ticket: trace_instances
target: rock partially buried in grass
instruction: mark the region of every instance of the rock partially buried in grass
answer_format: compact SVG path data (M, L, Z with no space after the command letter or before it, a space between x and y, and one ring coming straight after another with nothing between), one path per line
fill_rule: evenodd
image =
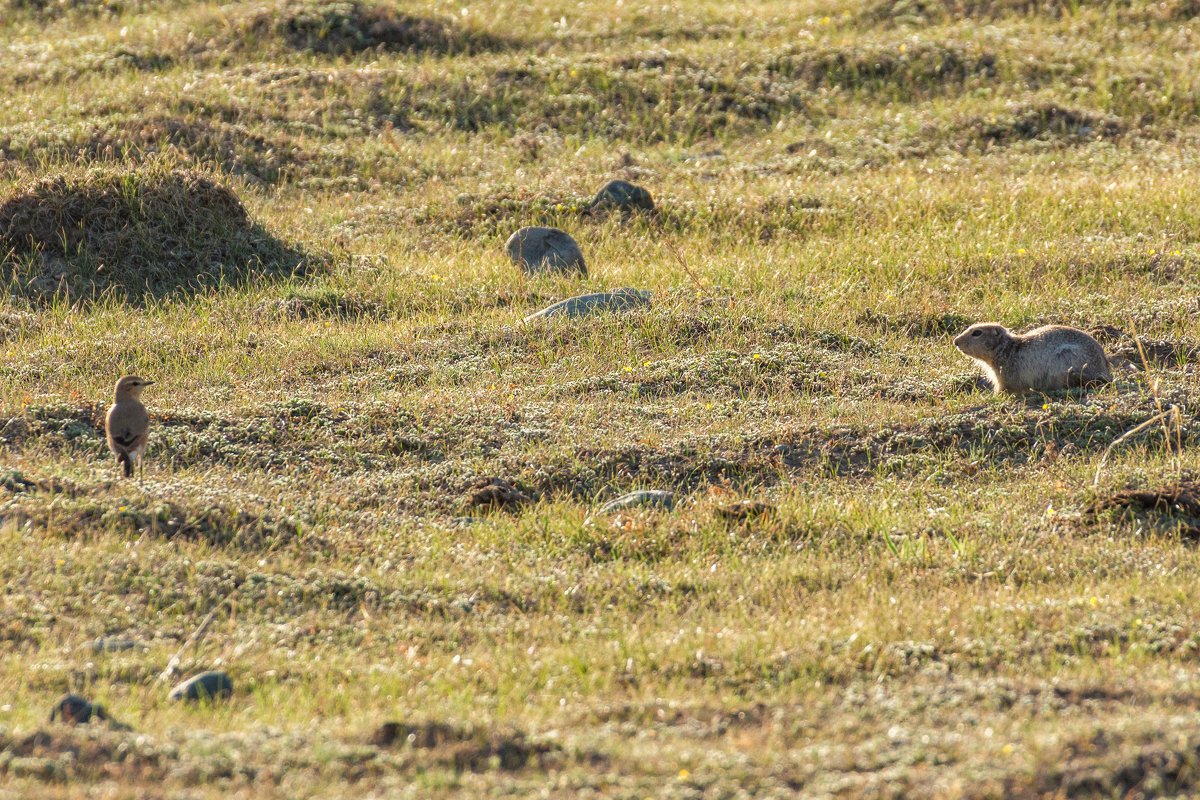
M637 210L653 210L655 206L650 192L644 188L623 180L612 180L602 187L592 201L589 208L594 211L610 209L626 211Z
M83 724L87 723L93 719L107 720L108 716L103 706L99 704L94 704L82 697L73 694L69 694L62 697L52 708L49 718L51 722L59 720L68 725Z
M579 318L601 313L627 310L650 305L650 292L627 287L623 287L612 291L581 295L561 301L526 317L524 321L530 323L558 317L569 318Z
M136 644L133 640L123 637L102 637L84 643L81 647L96 653L107 653L128 650L135 648Z
M637 507L649 507L669 509L675 505L675 492L660 490L643 490L629 493L607 503L601 509L602 514Z
M570 235L558 229L545 227L524 227L512 234L504 246L510 258L527 274L551 273L587 275L587 267L582 253L578 245Z
M176 685L170 692L168 698L174 701L196 702L202 700L225 699L232 695L233 687L231 679L225 672L215 671L208 671L192 677Z

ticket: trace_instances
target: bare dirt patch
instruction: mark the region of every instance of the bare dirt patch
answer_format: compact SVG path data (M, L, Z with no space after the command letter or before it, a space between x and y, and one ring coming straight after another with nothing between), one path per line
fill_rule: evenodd
M1088 506L1087 513L1092 519L1107 516L1128 522L1148 523L1155 529L1166 529L1174 531L1183 538L1191 540L1200 540L1200 484L1190 480L1184 480L1156 489L1123 490L1097 499Z
M475 772L494 768L506 771L517 771L528 767L541 768L562 750L557 744L533 740L524 733L516 730L494 730L459 727L446 723L429 721L420 723L387 722L382 725L370 736L369 743L380 748L403 747L430 751L435 758L459 771Z
M1126 125L1118 118L1097 112L1067 107L1052 102L1030 105L1018 105L1008 108L1002 117L972 119L962 124L961 135L965 141L980 147L1001 146L1020 141L1038 140L1066 144L1076 144L1087 140L1119 138L1126 130Z
M1092 328L1091 333L1103 345L1110 356L1124 359L1138 367L1154 365L1168 368L1200 361L1200 347L1179 340L1157 339L1134 335L1109 324Z

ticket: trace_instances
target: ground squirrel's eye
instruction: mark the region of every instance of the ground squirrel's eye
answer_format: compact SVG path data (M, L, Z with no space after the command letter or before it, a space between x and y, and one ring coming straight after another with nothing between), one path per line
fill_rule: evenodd
M981 335L981 331L977 330L972 332L972 337L977 337Z

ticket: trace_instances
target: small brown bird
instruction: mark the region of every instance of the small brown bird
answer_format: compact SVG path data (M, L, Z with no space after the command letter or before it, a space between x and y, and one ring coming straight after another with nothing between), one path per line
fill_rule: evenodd
M119 378L115 388L115 399L107 414L106 421L106 430L109 447L116 455L117 464L123 464L125 477L133 477L135 461L141 467L141 459L148 445L149 415L139 398L143 388L155 382L131 375Z

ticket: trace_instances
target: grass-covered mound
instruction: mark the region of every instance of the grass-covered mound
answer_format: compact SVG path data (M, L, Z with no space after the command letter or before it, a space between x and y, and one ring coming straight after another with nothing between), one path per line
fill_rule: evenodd
M73 18L87 22L100 17L115 17L129 13L140 13L156 7L170 7L178 11L180 7L190 4L194 0L0 0L0 18L5 14L19 19L23 16L41 21L52 21L64 18Z
M278 240L251 219L233 190L212 173L154 165L134 169L115 165L65 171L17 185L0 200L0 272L12 292L35 298L61 293L71 297L94 296L108 289L128 298L241 280L262 273L293 273L306 265L306 255Z
M262 44L275 40L292 50L322 54L345 55L376 49L391 52L463 53L497 49L504 43L497 37L461 29L453 23L405 13L386 3L357 2L323 2L319 0L285 0L285 2L251 9L233 29L238 41L228 43L234 48L255 42Z
M274 183L304 172L313 160L296 139L282 132L257 130L236 122L229 122L212 115L208 117L186 112L127 115L116 114L62 126L14 126L0 136L0 159L6 158L31 168L48 161L63 162L79 157L97 161L113 161L151 157L157 153L167 154L182 165L201 165L229 174ZM328 172L346 168L346 164L331 158Z
M1200 7L1196 0L1101 0L1097 2L1081 3L1076 0L878 0L864 4L865 20L915 25L935 24L962 21L978 21L983 22L1022 17L1055 20L1072 17L1088 10L1094 10L1113 19L1128 22L1177 24L1195 17Z

